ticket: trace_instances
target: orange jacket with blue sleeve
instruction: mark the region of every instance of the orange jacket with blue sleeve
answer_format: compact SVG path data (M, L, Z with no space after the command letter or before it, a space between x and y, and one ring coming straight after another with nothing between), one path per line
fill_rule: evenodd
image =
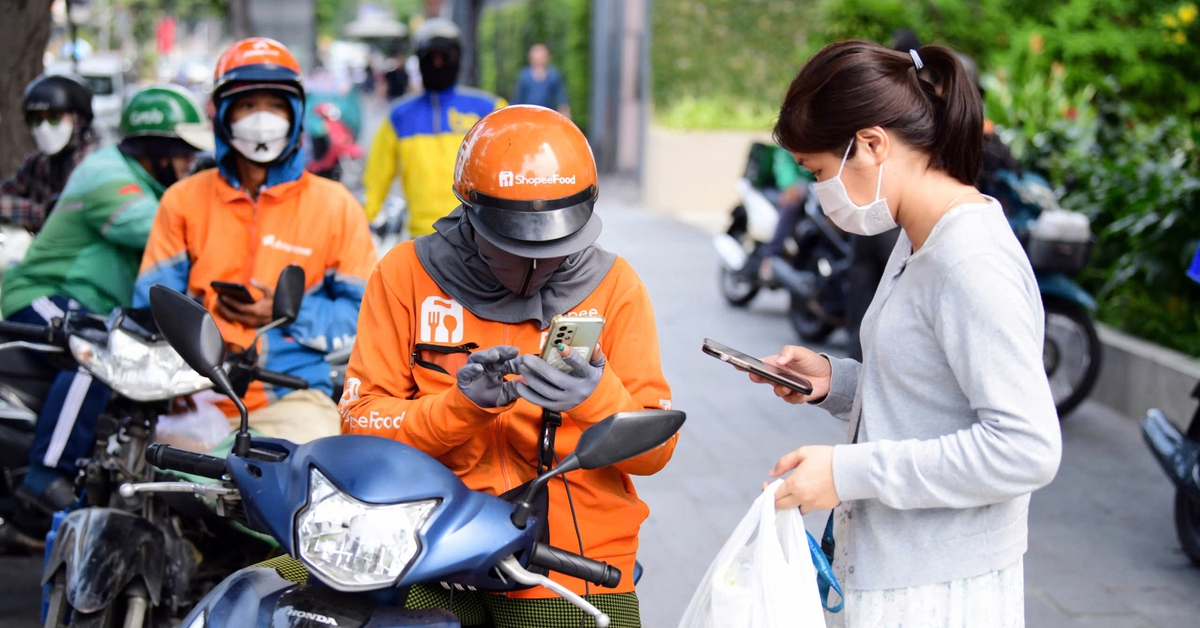
M542 410L522 399L504 408L482 409L465 397L456 386L455 373L473 349L512 344L523 353L539 353L547 336L534 320L512 325L476 317L438 287L419 262L412 242L405 242L389 252L369 280L359 320L360 336L348 367L346 389L340 405L344 433L376 435L401 441L438 459L474 490L500 495L535 478ZM598 387L588 400L563 415L563 425L558 429L555 448L560 460L574 450L583 429L617 412L671 407L670 390L661 371L655 322L648 293L628 263L619 257L601 284L569 314L606 317L600 343L608 362ZM585 556L608 562L621 570L623 578L615 592L631 592L639 529L650 510L639 498L629 475L650 475L660 470L672 456L677 438L648 453L612 467L567 473ZM550 482L549 523L551 544L580 553L563 482ZM582 595L584 582L555 573L552 577ZM509 594L516 597L555 597L549 590L538 588Z
M252 341L256 330L224 319L217 314L217 295L210 286L212 280L246 284L257 299L262 296L250 283L251 279L273 287L282 269L293 263L304 268L307 290L295 323L268 332L259 343L264 367L308 380L310 387L332 393L328 365L322 360L325 353L354 342L359 307L366 279L378 260L362 208L343 185L304 172L298 179L263 188L256 201L229 184L216 169L209 169L176 183L164 193L146 246L134 292L134 306L148 305L149 287L159 283L199 298L214 316L226 341L244 347ZM291 390L269 387L255 381L245 400L251 410L264 406ZM232 415L232 403L222 408Z

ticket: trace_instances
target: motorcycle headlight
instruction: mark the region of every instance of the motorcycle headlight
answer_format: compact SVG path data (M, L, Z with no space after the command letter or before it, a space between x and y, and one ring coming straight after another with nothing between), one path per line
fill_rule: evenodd
M101 346L74 334L69 339L69 345L75 360L92 374L121 395L135 401L152 401L187 395L213 387L212 383L189 367L178 354L165 342L149 344L126 332L118 329L109 332L107 346Z
M420 550L419 533L439 501L432 500L384 505L364 503L342 492L317 469L312 467L310 474L310 492L308 504L297 516L297 553L302 562L319 574L326 583L337 590L352 591L375 589L392 584L401 577Z

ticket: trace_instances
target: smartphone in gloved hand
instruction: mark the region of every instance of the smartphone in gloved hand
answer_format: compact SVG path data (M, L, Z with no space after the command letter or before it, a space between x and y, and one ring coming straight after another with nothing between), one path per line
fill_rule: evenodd
M558 315L552 319L545 345L541 354L542 359L564 372L572 372L571 367L564 362L561 354L556 345L560 344L572 348L572 351L579 351L585 360L591 361L593 351L599 342L606 320L602 317L579 317Z

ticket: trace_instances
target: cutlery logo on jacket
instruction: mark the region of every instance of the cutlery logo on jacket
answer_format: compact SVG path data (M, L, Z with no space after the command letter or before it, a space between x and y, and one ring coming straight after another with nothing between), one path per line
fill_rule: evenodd
M462 342L464 334L464 318L462 305L451 299L432 296L425 299L422 304L418 323L420 331L419 336L421 342L458 344Z

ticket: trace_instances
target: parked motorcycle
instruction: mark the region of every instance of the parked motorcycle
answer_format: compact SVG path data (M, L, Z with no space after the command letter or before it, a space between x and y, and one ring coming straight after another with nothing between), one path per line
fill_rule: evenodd
M785 288L791 295L789 318L799 337L806 342L820 342L843 323L846 309L847 273L851 259L851 246L846 236L825 216L811 187L793 233L785 242L784 265L775 264L772 281L762 281L758 274L762 247L773 238L779 218L777 195L770 173L770 147L760 144L752 146L745 175L737 184L741 203L733 209L729 231L713 238L720 260L721 293L734 306L746 306L762 288ZM1085 268L1094 239L1084 216L1062 210L1047 182L1036 174L1001 171L988 179L995 182L982 191L997 198L1004 205L1012 228L1026 249L1037 278L1045 312L1044 364L1060 418L1065 417L1086 398L1097 380L1102 361L1102 347L1092 319L1097 306L1095 299L1070 277Z
M221 484L190 484L191 490L214 497L224 513L271 535L307 572L307 584L286 580L270 567L239 570L209 594L183 621L183 627L326 625L347 627L460 626L453 614L438 610L404 610L403 605L411 585L427 583L457 590L505 591L534 586L544 586L593 617L597 626L608 626L609 618L584 599L530 568L553 570L605 587L616 586L622 574L611 566L537 541L535 503L551 479L574 470L602 468L636 456L663 444L683 425L685 414L675 411L622 412L598 423L581 434L577 449L557 466L536 478L514 502L467 489L454 473L429 456L397 441L371 436L331 436L299 446L281 439L252 438L247 429L247 415L221 368L225 346L210 314L185 296L160 286L151 293L153 312L171 343L193 367L211 377L216 388L235 400L243 416L232 454L223 460L155 444L146 455L158 467L220 480ZM156 487L130 484L122 492L152 492Z
M756 143L751 149L745 175L736 185L741 202L732 212L730 229L713 239L720 258L720 283L723 296L732 305L740 307L749 304L762 289L786 289L790 295L789 319L798 336L805 341L816 343L823 341L837 328L842 326L846 311L846 277L851 255L850 240L824 214L810 185L792 234L785 240L782 258L785 264L773 264L770 280L760 279L759 268L764 256L762 248L773 239L779 220L778 191L770 174L771 147Z
M87 325L96 318L69 314L63 326L74 360L114 389L113 401L97 422L95 452L81 464L81 484L85 487L78 507L57 515L47 542L43 579L48 626L169 626L230 572L268 556L273 549L271 541L244 533L196 500L190 490L181 495L175 478L161 476L144 458L146 447L155 441L159 415L167 413L171 399L211 388L211 381L192 370L164 340L148 310L117 310L103 327ZM304 380L258 368L254 348L237 353L224 366L242 394L253 379L291 388L306 388ZM294 265L282 272L275 300L274 321L258 334L293 320L304 289L304 271ZM160 487L154 496L118 491L118 487L131 482ZM56 330L29 326L50 335Z
M1036 174L1000 171L993 178L999 183L984 191L1000 200L1005 209L1011 226L1026 250L1037 279L1045 313L1044 364L1060 419L1064 418L1088 396L1096 383L1102 363L1102 347L1092 317L1098 307L1095 299L1070 277L1086 268L1094 239L1087 218L1081 214L1062 210L1053 191L1045 180Z
M1185 433L1172 424L1160 410L1151 409L1141 421L1141 428L1147 444L1167 475L1177 487L1174 503L1174 518L1177 534L1184 552L1195 566L1200 567L1200 408L1196 410ZM1200 384L1190 396L1200 400Z

